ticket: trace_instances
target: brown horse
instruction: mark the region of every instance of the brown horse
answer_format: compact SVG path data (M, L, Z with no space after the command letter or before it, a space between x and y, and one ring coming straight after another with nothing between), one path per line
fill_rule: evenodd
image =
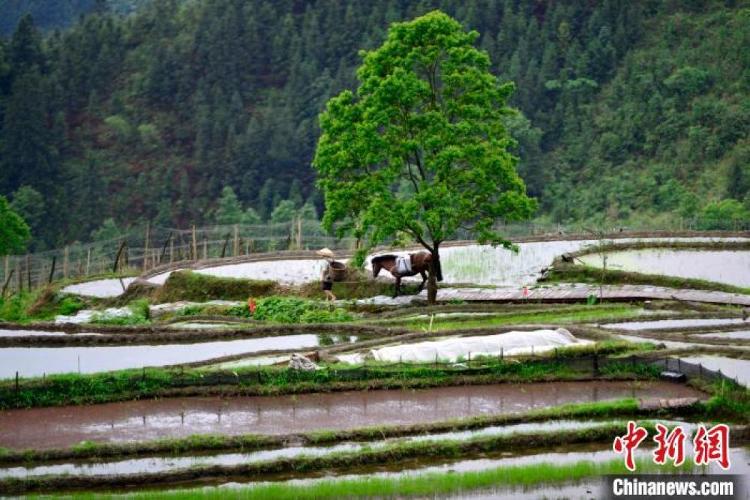
M431 268L432 258L431 253L424 251L407 254L411 262L411 272L405 273L400 273L396 270L397 264L397 256L392 254L381 255L371 258L373 273L373 278L377 277L381 270L384 269L391 273L396 278L394 298L400 293L401 279L404 277L420 274L423 280L418 289L421 292L427 280L427 271ZM436 273L438 281L442 281L442 275L439 265Z

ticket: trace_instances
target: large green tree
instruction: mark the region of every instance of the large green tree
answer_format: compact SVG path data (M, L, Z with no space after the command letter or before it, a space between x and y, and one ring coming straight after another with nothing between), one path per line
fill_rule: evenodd
M455 236L460 229L467 229L480 242L512 246L495 228L497 222L528 218L535 211L535 201L526 195L524 184L515 170L517 160L508 150L515 145L504 124L505 118L514 112L505 104L513 89L513 84L503 83L490 72L490 58L486 52L475 48L478 32L464 30L460 23L440 11L435 11L408 22L391 24L385 44L375 50L362 52L363 62L357 73L360 84L355 94L347 90L328 101L327 110L320 116L321 134L313 164L319 175L319 185L325 196L324 226L342 235L351 232L371 245L405 237L418 242L433 255L428 286L428 299L434 303L440 271L439 250L441 243Z
M12 210L7 200L4 196L0 196L0 255L5 255L23 252L30 237L30 231L28 226L22 218Z

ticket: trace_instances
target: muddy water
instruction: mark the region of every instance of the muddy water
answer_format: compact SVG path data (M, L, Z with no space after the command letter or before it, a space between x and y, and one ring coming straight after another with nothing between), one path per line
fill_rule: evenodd
M68 347L0 348L0 378L12 378L18 370L21 377L28 377L73 372L90 373L155 366L162 366L208 360L230 355L275 350L288 350L312 348L320 345L319 337L311 334L304 334L240 340L189 344L158 345L101 346L93 347Z
M607 254L607 267L611 269L651 274L655 274L707 280L743 287L750 287L750 251L726 251L657 249L643 249L611 252ZM602 257L596 254L590 254L580 258L586 265L598 267L602 267Z
M699 392L682 385L663 382L638 383L602 382L569 382L451 387L417 390L398 390L305 394L296 396L216 398L178 398L105 404L93 406L25 409L0 412L0 446L17 449L66 447L87 439L102 442L148 440L164 437L181 437L201 433L246 434L283 434L325 429L348 429L368 426L424 423L485 414L514 413L567 403L599 401L633 397L680 397L703 396Z

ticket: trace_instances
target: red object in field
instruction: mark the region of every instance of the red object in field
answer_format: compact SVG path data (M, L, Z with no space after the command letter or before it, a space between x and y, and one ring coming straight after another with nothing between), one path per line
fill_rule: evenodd
M254 299L255 298L250 297L248 300L248 309L250 313L250 314L254 314L254 313L256 309L256 303Z
M529 296L529 291L527 286L524 286L522 292L522 294L524 298L528 298Z

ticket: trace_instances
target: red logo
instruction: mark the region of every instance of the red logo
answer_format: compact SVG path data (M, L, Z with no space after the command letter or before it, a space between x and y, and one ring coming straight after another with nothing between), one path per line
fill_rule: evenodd
M730 469L729 446L729 427L724 424L719 424L707 430L704 425L699 425L693 441L693 460L696 465L707 465L715 461L725 470ZM677 467L685 462L685 444L687 435L681 426L676 426L671 432L664 424L656 424L657 433L652 440L658 444L652 455L654 463L662 465L669 460ZM636 467L634 456L635 451L648 435L648 430L638 426L634 421L629 421L627 425L627 433L623 436L617 436L613 443L613 450L617 453L625 455L625 465L628 470L635 471Z
M704 465L712 462L716 462L725 470L729 469L730 463L728 451L729 431L729 427L724 424L719 424L706 431L705 426L700 425L693 441L695 455L694 456L694 463L697 465Z
M647 430L636 425L635 421L629 421L627 427L627 433L623 436L616 437L613 444L613 448L616 453L625 454L625 464L629 471L634 471L636 470L633 454L634 451L647 436L648 434Z

